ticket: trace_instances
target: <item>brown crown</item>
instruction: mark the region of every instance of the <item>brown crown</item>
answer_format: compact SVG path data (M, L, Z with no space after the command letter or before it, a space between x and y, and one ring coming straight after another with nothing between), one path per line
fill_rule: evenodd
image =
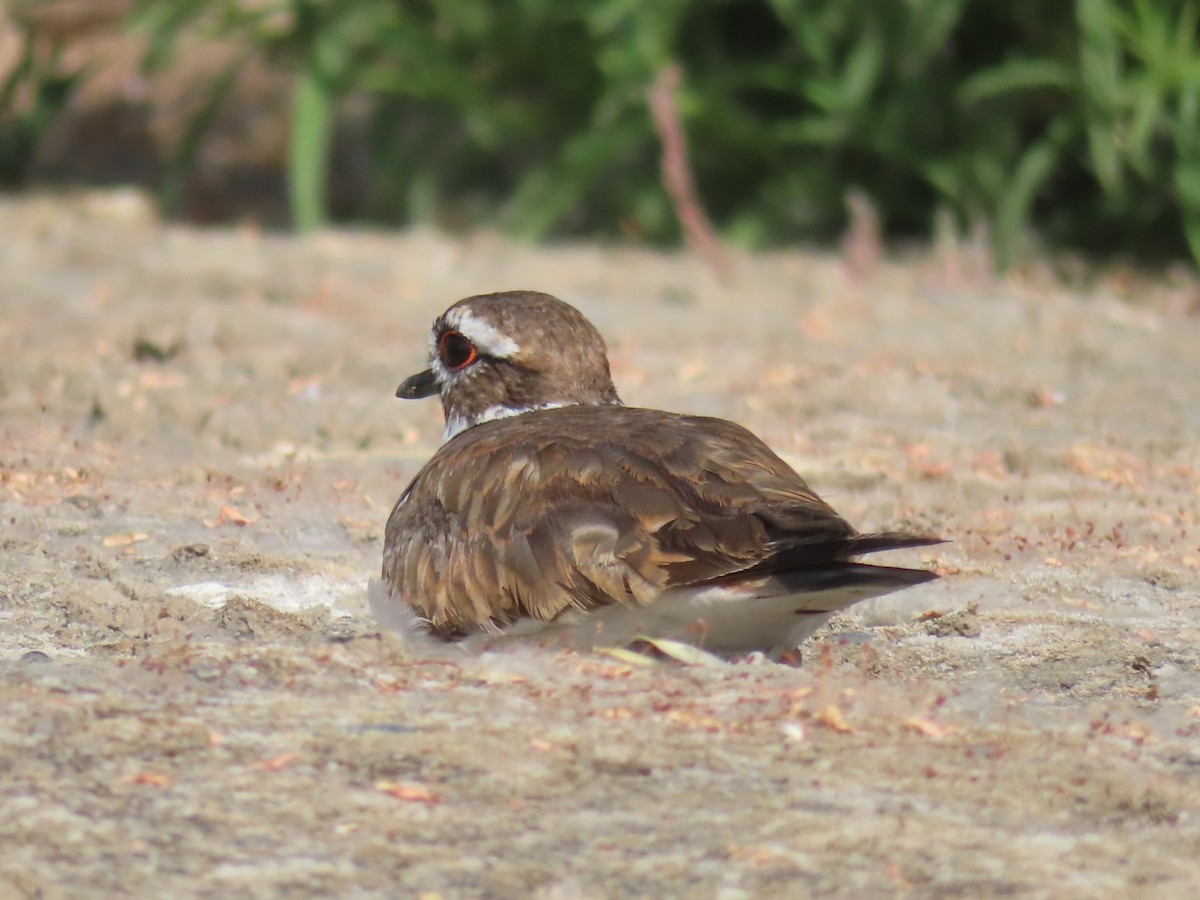
M576 308L546 293L511 291L469 297L454 304L434 322L431 369L437 382L448 427L468 426L515 411L553 406L621 404L611 378L605 342L596 328ZM478 353L470 362L455 370L438 357L446 332L457 332L469 340Z

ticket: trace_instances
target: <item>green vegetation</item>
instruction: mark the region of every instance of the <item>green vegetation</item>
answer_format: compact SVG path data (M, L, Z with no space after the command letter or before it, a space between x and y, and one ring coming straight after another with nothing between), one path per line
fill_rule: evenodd
M61 62L61 45L55 41L46 46L23 28L20 32L20 53L16 63L0 82L0 188L14 188L23 183L31 166L38 143L65 109L83 76L83 71L68 71Z
M329 216L328 175L335 166L339 112L350 97L367 110L354 137L365 150L368 186L363 199L338 213L385 223L490 223L532 239L565 234L616 235L658 242L677 241L680 228L660 180L660 149L645 94L661 68L675 60L685 73L677 104L688 135L691 165L707 210L725 239L748 247L832 238L845 227L845 194L857 188L872 199L892 236L927 235L938 217L965 230L984 222L1002 267L1031 233L1056 246L1157 257L1200 256L1200 0L592 0L142 0L130 21L151 36L147 70L168 64L180 37L208 34L238 41L295 73L289 168L292 211L298 228L316 227ZM241 60L214 84L163 187L166 200L178 196L212 114L237 77Z

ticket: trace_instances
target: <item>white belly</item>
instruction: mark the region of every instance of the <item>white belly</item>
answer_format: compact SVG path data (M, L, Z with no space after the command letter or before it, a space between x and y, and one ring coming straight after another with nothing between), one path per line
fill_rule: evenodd
M550 623L528 620L508 626L500 636L481 635L468 641L483 650L516 639L575 649L624 646L641 638L671 639L723 654L747 654L758 650L772 656L795 648L828 620L832 613L808 611L813 595L805 594L802 600L791 597L751 598L727 588L681 589L667 593L648 607L610 606L588 612L568 611Z
M756 597L732 588L706 587L672 590L647 607L613 605L585 612L570 609L551 622L525 618L493 633L480 632L459 642L461 649L478 652L516 643L585 650L600 647L620 647L642 638L667 639L688 643L719 654L747 654L758 651L773 657L797 647L833 615L825 609L838 609L853 601L845 597L808 592L795 596ZM382 627L418 644L438 644L427 635L423 622L399 597L389 595L383 582L372 579L368 591L371 608Z

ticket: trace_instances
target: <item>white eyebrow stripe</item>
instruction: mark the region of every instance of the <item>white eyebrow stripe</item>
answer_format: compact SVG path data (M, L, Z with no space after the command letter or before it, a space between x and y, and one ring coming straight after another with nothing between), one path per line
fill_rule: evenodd
M522 350L517 343L490 324L473 316L468 309L456 309L447 314L445 322L473 343L480 352L486 355L501 359L510 359Z

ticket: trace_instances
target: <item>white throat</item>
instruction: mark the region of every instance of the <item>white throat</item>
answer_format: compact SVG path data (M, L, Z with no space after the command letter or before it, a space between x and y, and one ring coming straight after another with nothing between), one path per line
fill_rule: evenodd
M479 416L472 418L465 417L457 413L453 413L447 418L444 431L444 441L448 441L466 429L475 425L499 419L508 418L534 411L561 408L575 404L564 402L550 402L542 404L529 406L514 407L497 404L486 408Z

